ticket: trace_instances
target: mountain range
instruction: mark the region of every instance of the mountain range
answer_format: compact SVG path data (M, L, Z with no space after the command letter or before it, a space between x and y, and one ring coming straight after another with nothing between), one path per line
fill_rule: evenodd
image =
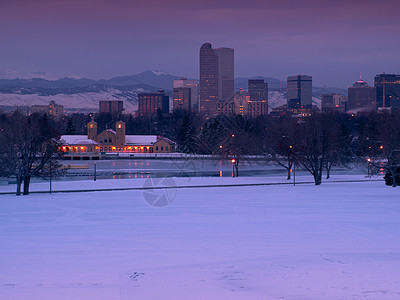
M95 80L91 79L74 77L56 78L43 72L27 73L20 73L8 70L5 72L0 72L0 106L4 107L27 106L31 106L37 104L47 104L52 100L59 104L63 105L67 110L74 111L96 111L98 108L98 100L123 100L126 111L131 112L137 110L137 102L138 94L142 92L153 92L161 89L167 91L172 95L173 80L180 79L180 77L158 71L146 71L135 75L114 77L110 79ZM257 76L250 79L263 79L269 83L269 100L271 108L281 105L285 102L286 82L270 77ZM314 102L318 104L318 98L324 93L336 93L347 94L346 90L338 88L327 88L313 87ZM247 88L247 82L249 78L240 77L235 79L235 89Z

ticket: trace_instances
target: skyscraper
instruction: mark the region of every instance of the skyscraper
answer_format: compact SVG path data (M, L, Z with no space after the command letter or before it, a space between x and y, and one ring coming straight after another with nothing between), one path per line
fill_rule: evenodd
M376 100L378 108L387 107L396 108L400 108L400 75L390 74L380 74L375 76L374 83L376 90L376 95L377 99Z
M234 95L234 49L230 48L218 48L213 51L218 57L218 100L224 100L222 101L232 100Z
M254 117L268 114L268 83L264 82L264 80L258 79L250 79L248 82L248 92L250 97L249 102L248 114Z
M287 76L287 100L288 110L312 109L312 77L305 75L298 75L294 76Z
M376 100L376 87L370 87L367 82L360 79L352 85L354 86L348 88L348 98L347 111L351 113L367 112L372 111L377 109Z
M200 112L206 115L215 115L217 111L217 100L233 100L234 88L234 49L228 48L221 48L213 49L211 43L204 43L200 49Z
M173 91L173 109L174 111L181 110L189 112L191 112L192 105L191 104L191 89L189 88L179 87L181 88L174 88Z
M182 79L173 81L173 88L190 88L191 92L190 91L191 111L197 113L198 113L200 105L199 104L199 85L197 80L187 80L186 78L182 78Z
M200 112L206 115L212 115L216 114L216 105L218 98L218 57L215 53L210 43L206 43L201 46L200 51Z

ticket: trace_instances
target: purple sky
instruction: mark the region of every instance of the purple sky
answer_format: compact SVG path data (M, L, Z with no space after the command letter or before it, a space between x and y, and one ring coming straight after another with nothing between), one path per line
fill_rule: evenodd
M335 0L326 1L304 0L276 0L272 1L236 0L215 1L207 0L159 0L155 1L117 0L15 0L0 2L0 69L8 68L26 71L43 71L63 75L75 75L97 79L121 75L135 74L148 69L156 69L180 76L198 77L198 55L200 46L205 42L210 42L216 47L235 47L236 77L262 75L285 79L287 75L300 73L312 75L315 85L346 87L358 79L360 70L371 85L374 74L381 73L400 73L400 0L395 0Z

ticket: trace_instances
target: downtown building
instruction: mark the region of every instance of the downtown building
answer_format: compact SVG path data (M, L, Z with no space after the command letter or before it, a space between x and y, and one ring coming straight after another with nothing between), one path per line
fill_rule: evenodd
M339 94L333 93L331 94L322 94L321 97L321 109L323 113L339 112L343 113L347 111L347 100L348 102L347 96L343 96Z
M163 114L169 114L169 95L162 90L157 92L143 93L138 93L138 116L155 116L159 112Z
M176 111L185 111L190 113L192 110L192 105L191 88L180 87L178 88L173 88L173 110Z
M400 75L390 74L386 74L382 73L384 74L379 74L375 76L374 81L374 85L376 89L376 103L378 109L393 108L400 108Z
M49 105L33 105L31 108L32 113L46 114L51 118L55 120L59 120L63 118L64 114L64 106L56 104L55 101L50 101Z
M174 90L173 97L174 101L173 102L173 110L183 109L188 111L198 113L200 105L199 104L199 85L197 80L188 80L185 78L173 81L173 92ZM185 89L190 89L190 92L189 92ZM190 102L190 104L187 103Z
M209 116L215 115L217 112L217 101L232 101L234 94L234 49L230 48L221 48L213 49L211 43L206 43L201 46L200 51L200 113Z
M294 76L287 76L287 109L294 114L307 114L311 112L312 106L312 76L302 75L298 75Z
M248 79L248 92L249 96L248 109L248 116L256 117L268 114L268 83L264 82L264 80L260 79Z
M119 100L102 100L100 101L99 102L99 113L101 114L110 113L116 115L114 114L119 114L123 112L123 101Z
M353 114L357 114L368 113L377 109L376 97L376 93L377 89L374 87L370 87L366 81L360 79L352 85L354 86L348 88L348 95L347 112Z

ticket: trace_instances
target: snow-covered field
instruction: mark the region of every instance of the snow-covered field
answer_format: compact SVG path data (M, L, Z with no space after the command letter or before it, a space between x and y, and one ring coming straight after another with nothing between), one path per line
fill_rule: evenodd
M400 299L400 212L399 189L385 186L382 181L345 183L329 182L317 187L311 184L239 187L211 187L148 191L133 190L127 191L46 194L33 194L28 196L0 195L0 300L86 299L103 300L118 299L246 299ZM171 202L169 206L157 207L149 205L149 200L166 194ZM104 184L126 185L128 180L96 181ZM221 180L232 183L239 182L231 178L211 179L215 182ZM190 183L200 184L204 180L192 178ZM184 178L177 181L178 186L183 184Z

